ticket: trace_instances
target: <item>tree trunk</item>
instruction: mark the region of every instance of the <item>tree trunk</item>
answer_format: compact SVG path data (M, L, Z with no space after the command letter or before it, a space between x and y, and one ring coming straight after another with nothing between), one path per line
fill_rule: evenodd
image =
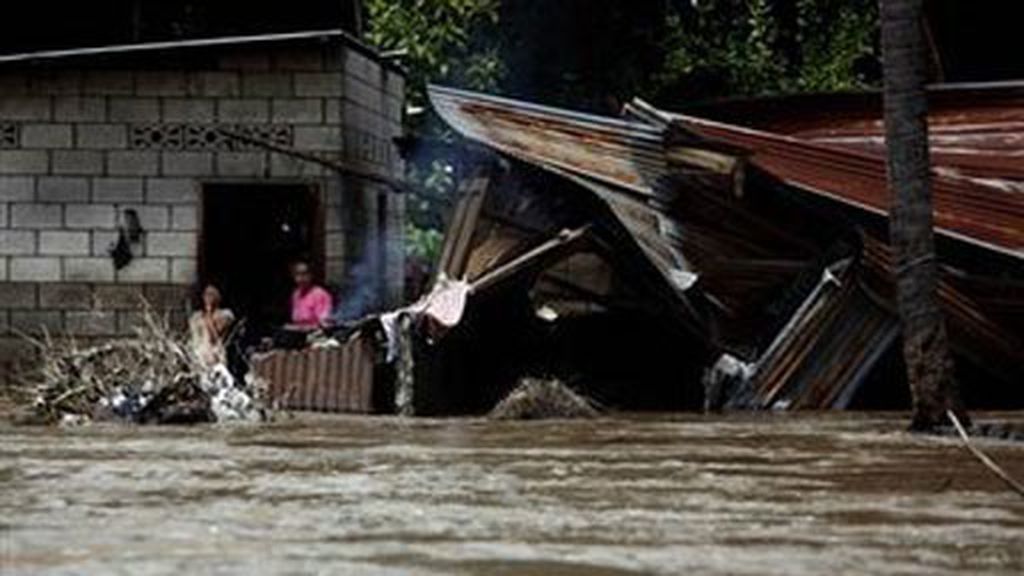
M890 200L890 242L894 253L898 308L902 327L904 356L913 403L912 430L927 430L945 423L945 410L950 407L959 416L965 417L954 377L948 349L946 329L937 296L937 265L934 251L927 129L927 101L925 91L926 65L922 0L880 0L884 73L884 106Z

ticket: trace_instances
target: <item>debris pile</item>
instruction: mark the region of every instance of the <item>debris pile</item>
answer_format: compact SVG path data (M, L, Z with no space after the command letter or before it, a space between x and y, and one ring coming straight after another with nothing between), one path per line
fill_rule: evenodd
M433 85L427 90L436 113L451 128L472 143L476 161L463 179L437 264L438 275L469 285L461 315L440 338L426 339L416 360L416 397L434 396L433 413L480 413L495 405L524 373L571 375L575 385L610 406L627 410L769 410L888 409L908 406L894 283L898 270L888 245L884 134L879 95L791 97L709 106L683 114L662 110L636 99L624 107L622 117L599 116ZM929 91L939 300L946 316L959 377L973 407L1020 407L1024 341L1021 325L1024 245L1024 176L1018 160L1024 150L1008 120L1021 120L1022 84L995 86L955 86Z
M564 418L568 419L593 418L599 415L599 411L592 401L574 391L559 380L553 379L523 378L519 386L512 391L509 395L496 405L489 415L492 419L503 420L520 420Z
M83 347L72 338L56 339L47 336L34 342L39 349L39 362L33 370L23 376L23 396L29 399L35 419L48 423L77 423L94 420L140 423L187 423L261 419L263 414L259 404L259 386L256 380L240 385L224 365L204 366L189 347L184 338L174 335L166 323L147 310L143 315L144 320L133 337L106 342L95 346Z

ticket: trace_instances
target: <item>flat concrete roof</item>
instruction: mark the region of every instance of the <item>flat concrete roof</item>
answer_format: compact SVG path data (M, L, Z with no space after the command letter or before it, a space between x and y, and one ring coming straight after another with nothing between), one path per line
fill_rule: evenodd
M244 35L148 42L102 46L46 50L8 54L0 54L0 65L8 64L44 62L65 59L112 55L133 54L209 48L213 47L318 41L323 42L338 40L372 58L394 71L404 75L404 71L394 62L381 56L377 50L341 29L330 29L251 35Z

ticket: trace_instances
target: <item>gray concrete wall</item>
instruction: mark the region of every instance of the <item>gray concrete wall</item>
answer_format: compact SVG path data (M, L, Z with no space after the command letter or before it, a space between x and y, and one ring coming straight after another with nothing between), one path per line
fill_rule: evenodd
M126 333L136 319L139 293L161 308L183 311L188 292L197 279L202 183L209 182L310 183L324 191L326 208L325 229L328 282L341 285L351 263L362 257L347 248L366 236L377 237L372 215L381 187L368 179L343 178L319 165L256 147L227 142L210 128L220 126L381 175L400 176L401 164L390 138L399 135L404 88L403 76L349 45L228 47L175 65L157 53L135 57L131 69L113 60L52 62L33 71L0 68L0 365L26 352L17 332L37 333L44 327L52 333L104 338ZM401 295L403 200L391 195L388 205L386 301L394 302ZM147 232L130 265L116 272L107 252L126 208L136 209Z

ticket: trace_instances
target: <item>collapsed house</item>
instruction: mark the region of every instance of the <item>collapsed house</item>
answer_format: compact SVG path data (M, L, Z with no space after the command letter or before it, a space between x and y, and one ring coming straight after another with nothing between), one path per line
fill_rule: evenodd
M871 94L795 97L732 103L681 113L665 112L638 100L626 106L622 118L602 117L434 86L429 91L435 110L454 130L485 151L474 175L465 181L446 236L434 289L408 311L412 328L403 340L401 326L387 330L389 348L406 352L395 370L355 370L380 398L397 371L399 410L425 414L484 413L526 377L556 377L607 406L630 410L719 408L786 409L896 408L909 405L893 289L893 262L886 243L887 192L880 96ZM929 92L934 206L941 275L939 291L967 404L976 407L1023 407L1024 217L1024 84L942 87ZM372 330L359 331L345 347L364 346Z

